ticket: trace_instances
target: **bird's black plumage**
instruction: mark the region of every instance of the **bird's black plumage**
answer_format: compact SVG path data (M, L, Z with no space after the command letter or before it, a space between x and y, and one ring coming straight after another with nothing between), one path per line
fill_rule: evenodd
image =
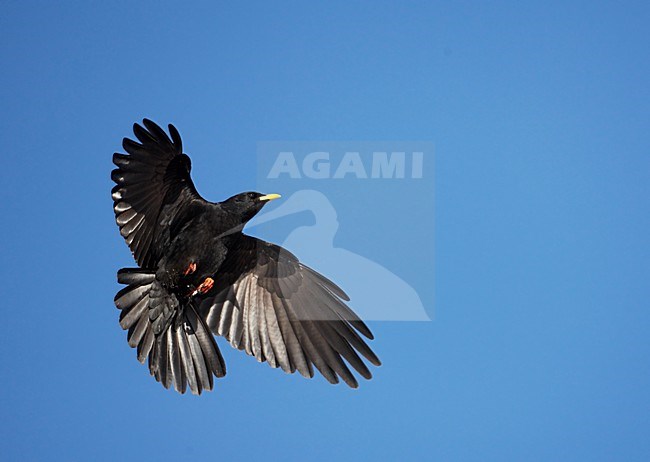
M298 261L295 256L281 247L241 233L243 227L269 200L278 196L251 192L239 194L221 202L208 202L199 195L190 177L191 161L183 152L180 135L173 125L169 125L169 137L155 122L145 119L142 126L134 124L135 141L125 138L122 145L127 154L114 153L112 178L116 185L112 191L116 221L139 267L120 269L117 281L126 285L115 297L116 306L121 310L120 325L127 330L129 346L136 348L140 363L148 358L150 373L167 388L171 386L183 394L188 386L195 395L213 388L213 376L222 377L227 371L213 334L223 336L234 346L274 367L312 377L314 365L329 382L337 383L340 376L351 388L358 385L348 365L368 380L372 375L360 355L376 366L381 362L361 337L373 338L368 326L344 303L350 299L336 284Z

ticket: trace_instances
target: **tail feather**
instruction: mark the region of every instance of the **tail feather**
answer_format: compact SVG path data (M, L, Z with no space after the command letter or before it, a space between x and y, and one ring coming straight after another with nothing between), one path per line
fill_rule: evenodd
M138 344L137 349L137 357L139 362L143 364L148 356L149 356L155 340L155 336L151 328L147 328L145 332L143 340Z
M196 334L195 337L202 352L205 359L208 370L213 372L215 376L222 377L226 375L225 362L217 346L215 339L210 330L206 322L198 313L194 305L190 305L190 310L186 310L187 321Z
M118 283L127 285L134 284L144 284L152 282L155 278L155 274L143 269L137 268L123 268L118 271L117 275L118 279Z
M127 285L115 295L115 304L120 311L120 326L128 331L127 338L130 346L137 349L138 360L142 363L148 358L150 373L166 388L173 386L179 393L184 393L188 385L192 394L200 394L204 390L212 390L214 384L213 376L222 377L226 374L225 364L214 338L206 324L191 303L182 303L172 294L167 292L157 281L153 273L137 268L125 268L118 271L118 282Z
M120 314L119 322L121 327L126 330L131 328L141 318L143 314L147 309L147 301L144 297L134 304L128 309L123 309Z
M176 329L176 342L181 354L182 363L186 378L192 392L196 394L200 394L196 373L189 349L189 343L187 337L182 329Z

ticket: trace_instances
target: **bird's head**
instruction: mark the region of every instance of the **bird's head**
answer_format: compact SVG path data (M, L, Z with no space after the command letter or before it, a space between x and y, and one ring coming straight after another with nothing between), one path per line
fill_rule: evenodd
M224 206L232 213L241 217L242 223L246 223L251 219L270 201L282 197L278 194L264 194L256 192L244 192L231 197L225 201L221 203Z

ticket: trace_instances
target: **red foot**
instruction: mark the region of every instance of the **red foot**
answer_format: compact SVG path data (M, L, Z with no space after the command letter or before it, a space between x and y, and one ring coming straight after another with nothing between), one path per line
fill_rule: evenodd
M193 296L199 293L204 294L208 292L212 289L214 285L214 281L212 278L208 277L197 287L191 295Z
M197 267L196 263L193 262L189 264L187 268L184 272L184 276L186 276L195 272Z

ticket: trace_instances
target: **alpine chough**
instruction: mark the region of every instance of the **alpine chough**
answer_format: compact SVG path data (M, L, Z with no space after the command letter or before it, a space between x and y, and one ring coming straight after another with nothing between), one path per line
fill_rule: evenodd
M313 378L313 366L331 383L338 383L339 377L351 387L358 387L357 380L348 367L352 366L363 378L370 379L372 374L360 356L378 367L380 361L360 335L372 340L373 336L365 323L344 303L350 299L335 283L303 264L291 253L280 246L243 234L243 227L266 204L280 195L249 192L238 194L222 202L208 202L199 195L190 177L191 161L183 151L180 135L173 125L169 125L169 136L154 122L145 119L142 126L134 123L133 130L138 142L124 137L123 147L127 154L115 153L112 162L117 166L111 176L116 185L112 190L116 222L139 267L119 269L117 281L126 286L115 295L115 305L121 310L120 326L127 331L128 344L137 350L138 360L143 364L148 357L149 372L167 388L173 386L181 394L189 387L194 395L213 388L213 376L224 377L226 368L213 334L225 337L232 346L275 368Z

